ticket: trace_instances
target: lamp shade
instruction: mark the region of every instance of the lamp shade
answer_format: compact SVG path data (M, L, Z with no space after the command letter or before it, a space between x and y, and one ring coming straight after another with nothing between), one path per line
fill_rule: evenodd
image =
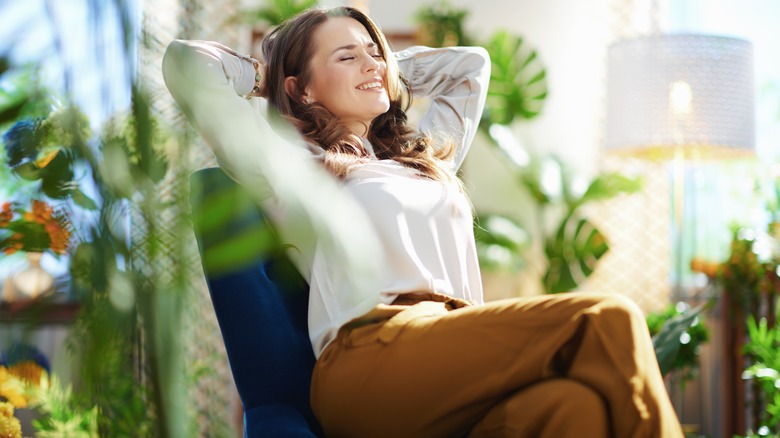
M752 45L746 40L719 36L678 34L674 35L654 35L619 41L610 46L608 52L608 78L605 146L609 152L662 160L682 156L686 158L727 157L751 154L755 141L753 56Z

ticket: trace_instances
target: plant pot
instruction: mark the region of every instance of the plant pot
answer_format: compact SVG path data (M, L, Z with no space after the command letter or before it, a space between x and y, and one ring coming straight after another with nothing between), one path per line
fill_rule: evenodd
M40 415L37 410L28 408L17 408L14 412L14 416L19 420L21 427L23 437L30 437L35 436L35 429L32 424L32 420L37 419L41 416Z
M54 279L51 274L41 267L40 262L42 252L28 252L27 257L28 263L26 267L15 274L13 280L14 294L13 300L20 300L32 299L52 289Z

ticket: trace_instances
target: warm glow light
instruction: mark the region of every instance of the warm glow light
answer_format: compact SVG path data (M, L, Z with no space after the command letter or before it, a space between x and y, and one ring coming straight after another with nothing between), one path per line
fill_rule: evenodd
M678 115L690 114L691 110L692 94L691 87L687 82L681 81L677 81L670 84L669 91L669 103L671 112Z

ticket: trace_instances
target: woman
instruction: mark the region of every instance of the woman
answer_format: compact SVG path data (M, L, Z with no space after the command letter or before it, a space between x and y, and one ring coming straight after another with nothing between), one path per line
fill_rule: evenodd
M662 381L643 316L633 303L613 295L569 294L484 303L472 229L470 206L454 175L475 134L485 101L490 61L481 48L411 49L393 55L380 31L368 17L353 8L311 9L276 28L263 42L263 61L255 60L214 42L173 41L166 52L163 68L169 90L217 156L223 170L255 194L295 249L291 256L310 285L309 328L317 361L312 382L311 406L329 437L444 437L465 434L476 437L514 436L675 437L683 436ZM412 94L430 96L431 106L415 131L407 127L404 106L407 84ZM276 114L297 128L294 134L273 123ZM271 104L268 116L255 104L264 100Z

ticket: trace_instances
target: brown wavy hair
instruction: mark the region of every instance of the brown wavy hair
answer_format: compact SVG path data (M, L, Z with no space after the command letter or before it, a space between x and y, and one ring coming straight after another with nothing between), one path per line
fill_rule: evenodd
M389 110L375 118L368 128L366 137L371 143L378 159L391 159L416 170L430 179L442 181L454 181L454 177L443 162L452 156L455 150L453 141L439 140L435 146L433 139L407 127L406 112L411 104L411 91L409 83L401 74L384 35L370 18L358 10L350 7L337 7L327 9L319 8L309 9L283 23L266 36L261 45L266 65L264 89L262 93L281 115L293 124L308 141L325 149L324 166L333 174L340 178L345 178L353 166L369 159L369 154L364 148L360 137L352 132L334 115L322 105L303 103L302 95L313 74L308 61L313 58L315 49L312 36L316 28L331 17L350 17L361 23L377 46L387 66L385 76L390 102ZM291 96L285 91L284 82L289 75L297 77L297 88Z

